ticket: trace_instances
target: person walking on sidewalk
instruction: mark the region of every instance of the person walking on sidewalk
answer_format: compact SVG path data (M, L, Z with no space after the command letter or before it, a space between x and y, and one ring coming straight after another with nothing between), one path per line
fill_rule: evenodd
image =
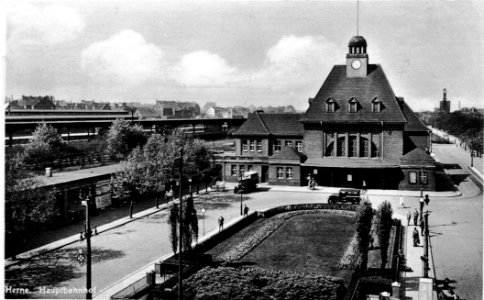
M223 231L224 221L224 220L223 216L220 216L218 220L219 224L219 232Z
M418 246L420 242L419 238L419 234L417 229L418 228L414 227L413 233L412 237L413 235L413 243L414 247L417 247Z
M414 226L417 226L418 221L419 213L416 207L415 210L413 214L414 222Z
M244 216L247 216L248 214L249 209L246 204L245 206L244 204Z
M429 205L430 200L428 194L426 194L425 197L424 201L427 206Z
M424 199L421 197L419 201L420 207L420 212L424 211L423 210L424 204Z
M412 215L409 209L407 212L406 218L407 216L407 226L410 226L411 216Z

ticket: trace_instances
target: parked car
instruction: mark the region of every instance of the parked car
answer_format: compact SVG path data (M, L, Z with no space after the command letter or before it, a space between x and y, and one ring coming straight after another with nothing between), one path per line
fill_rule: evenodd
M257 183L259 182L259 177L257 172L255 171L247 171L249 172L245 172L239 182L238 186L235 187L234 192L234 193L245 192L250 192L255 191L257 187Z
M337 193L331 194L328 199L328 203L331 204L340 203L344 203L359 204L361 200L361 191L358 189L342 189Z

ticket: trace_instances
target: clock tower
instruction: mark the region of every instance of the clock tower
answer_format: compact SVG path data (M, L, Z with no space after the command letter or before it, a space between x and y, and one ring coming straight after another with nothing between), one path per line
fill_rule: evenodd
M348 44L349 52L346 57L346 62L347 78L363 78L367 76L368 72L368 54L366 53L367 45L366 40L361 36L353 36Z

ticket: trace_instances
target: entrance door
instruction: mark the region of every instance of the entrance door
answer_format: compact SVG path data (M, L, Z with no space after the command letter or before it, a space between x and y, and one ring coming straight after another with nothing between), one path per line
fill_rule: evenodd
M261 168L261 176L260 181L263 182L267 182L268 176L268 166L266 166L262 165Z

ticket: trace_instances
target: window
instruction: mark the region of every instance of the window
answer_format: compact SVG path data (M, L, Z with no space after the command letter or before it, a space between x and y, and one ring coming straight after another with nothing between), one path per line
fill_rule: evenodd
M240 165L239 168L240 173L238 173L243 175L245 172L245 166L244 165Z
M231 165L231 176L235 176L239 175L237 173L237 166L235 165Z
M360 138L360 156L363 157L368 157L369 155L369 143L368 139L364 138Z
M279 140L277 140L274 145L274 151L277 152L281 151L282 147L282 142Z
M428 176L427 172L420 172L420 183L422 184L426 184L424 185L428 184Z
M257 144L256 148L257 146L257 151L260 152L262 151L262 144L261 140L257 140Z
M357 137L355 136L349 136L349 151L348 156L351 157L356 157L357 155Z
M376 97L372 100L372 112L381 112L381 111L383 107L383 106L380 100Z
M292 167L287 167L286 170L286 179L293 179L293 171Z
M253 165L248 165L248 171L252 171L253 169Z
M302 141L296 141L296 149L298 152L302 152Z
M249 144L248 140L242 140L242 150L244 151L248 151L248 142Z
M412 184L416 184L417 182L417 172L413 171L409 172L409 183Z
M284 179L284 174L283 167L277 167L277 179Z
M336 108L336 103L334 99L335 98L330 97L326 102L326 111L329 112L335 112Z
M349 101L348 108L349 112L356 113L358 110L358 104L359 104L357 100L355 99L357 98L353 98Z
M285 141L285 146L287 146L292 147L293 143L292 141Z
M253 140L250 140L250 151L255 151L255 142L257 141Z
M338 138L337 143L337 156L345 156L345 137L340 137L342 138Z

